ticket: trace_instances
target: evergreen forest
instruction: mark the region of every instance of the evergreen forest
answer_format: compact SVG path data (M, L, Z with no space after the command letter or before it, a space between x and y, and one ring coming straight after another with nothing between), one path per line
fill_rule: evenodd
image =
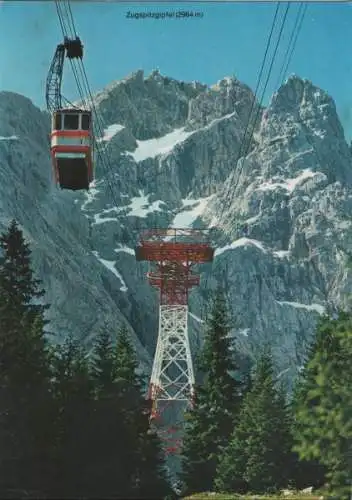
M236 363L236 340L228 334L237 327L229 316L225 295L220 287L215 294L206 323L203 348L196 361L197 381L193 406L185 415L185 432L181 456L182 470L180 475L181 491L173 490L159 438L149 425L151 402L145 399L146 379L139 375L137 357L124 324L117 332L103 331L97 333L93 349L90 353L73 337L63 331L64 342L60 342L51 334L46 312L51 306L44 303L45 292L32 270L31 251L17 223L14 219L0 239L0 498L102 498L135 498L168 499L203 492L217 492L231 494L276 494L285 488L300 489L307 487L324 488L329 498L350 500L352 480L352 316L344 310L321 318L307 354L307 359L290 396L275 375L276 370L270 346L265 346L249 373L242 373Z

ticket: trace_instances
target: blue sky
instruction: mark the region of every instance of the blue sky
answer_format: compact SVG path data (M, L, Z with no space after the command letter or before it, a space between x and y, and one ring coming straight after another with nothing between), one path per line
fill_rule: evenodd
M202 3L82 2L70 2L77 30L85 46L85 65L91 89L95 91L139 68L148 73L157 66L163 74L187 81L198 80L204 83L211 84L228 75L234 75L254 89L264 52L264 48L276 6L275 2L259 3ZM54 3L49 1L38 2L28 1L5 1L0 8L0 90L10 90L29 96L37 106L44 107L45 83L47 72L57 44L63 41ZM310 3L296 47L289 71L311 80L334 97L347 137L352 138L352 60L351 56L352 38L352 3ZM203 12L203 18L177 19L126 19L126 11L175 11L181 9ZM283 40L275 63L266 98L275 90L284 55L299 4L291 3ZM67 64L64 77L63 94L70 100L77 99L77 92Z

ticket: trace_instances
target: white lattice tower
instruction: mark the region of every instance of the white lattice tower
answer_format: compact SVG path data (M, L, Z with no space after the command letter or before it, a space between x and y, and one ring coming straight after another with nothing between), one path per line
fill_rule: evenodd
M154 262L155 270L147 273L150 284L160 290L159 326L157 343L149 389L148 397L152 402L151 420L160 421L160 416L171 403L176 403L184 407L192 400L194 384L194 377L188 333L188 291L193 287L199 285L199 276L192 273L192 264L208 262L213 259L214 251L204 240L205 231L188 229L148 230L141 239L141 243L135 250L137 260Z
M161 401L189 401L193 395L194 379L194 375L189 341L188 332L188 305L161 305L159 309L159 327L157 344L150 383L151 399Z

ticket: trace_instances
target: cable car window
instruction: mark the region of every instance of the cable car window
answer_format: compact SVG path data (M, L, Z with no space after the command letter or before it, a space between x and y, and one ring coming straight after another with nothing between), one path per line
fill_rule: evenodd
M64 117L64 126L65 130L78 130L79 126L79 116L76 114L65 114Z
M90 126L90 115L88 114L82 114L82 130L89 130Z
M59 113L58 112L55 116L54 127L55 130L61 130L62 126L62 115Z

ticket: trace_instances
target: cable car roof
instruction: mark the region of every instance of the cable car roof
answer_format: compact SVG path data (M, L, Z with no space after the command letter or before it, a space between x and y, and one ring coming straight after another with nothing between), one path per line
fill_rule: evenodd
M64 108L56 110L53 113L54 115L59 114L65 113L66 114L84 114L82 113L88 114L92 114L91 110L89 110L78 108Z

